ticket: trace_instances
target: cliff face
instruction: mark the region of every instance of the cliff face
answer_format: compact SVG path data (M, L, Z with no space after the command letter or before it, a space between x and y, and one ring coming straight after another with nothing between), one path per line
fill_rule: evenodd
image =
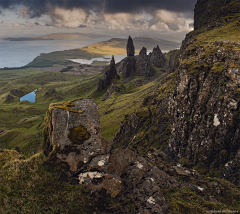
M195 29L203 27L201 31L195 31L188 34L185 39L181 48L180 63L176 77L176 87L173 94L170 98L168 111L170 119L171 129L171 133L168 145L168 160L176 162L186 159L190 161L193 166L212 175L221 177L229 180L240 186L240 163L239 159L240 147L240 110L239 106L240 96L239 86L240 82L240 46L238 34L239 24L239 16L235 14L239 11L240 1L226 1L202 0L197 2L195 9ZM227 41L220 38L227 38Z
M208 168L213 171L221 170L217 173L223 173L225 167L230 167L233 160L237 158L237 152L240 148L240 131L239 133L240 123L239 93L240 75L240 55L239 53L240 43L237 43L224 41L211 44L211 53L207 47L198 47L191 50L187 49L183 50L181 59L181 63L177 74L175 91L170 98L168 110L171 122L171 136L169 142L170 159L177 161L184 157L192 161L193 165L203 166ZM231 179L233 182L240 184L239 169L234 165L235 172ZM226 172L222 176L227 177Z
M240 59L239 16L235 14L238 10L239 1L208 1L198 1L195 10L195 24L197 29L203 27L201 30L191 32L186 37L182 44L179 60L180 64L172 58L173 69L169 66L168 71L172 72L176 69L176 85L172 87L168 81L164 82L160 82L160 86L154 95L146 98L142 106L136 113L131 116L127 116L113 140L113 147L129 146L137 149L143 155L149 146L153 146L164 151L168 155L167 160L171 162L180 163L184 164L186 162L192 167L210 176L215 176L224 178L240 186L240 111L239 103L240 99ZM169 86L167 94L163 87L166 82ZM219 16L232 15L231 17L217 18Z
M231 16L233 16L237 13L239 13L240 3L238 0L198 0L195 6L194 13L194 29L196 30L200 28L205 26L206 28L211 22L216 22L216 25L220 26L224 24L224 20L222 17L230 16L225 19L231 18Z

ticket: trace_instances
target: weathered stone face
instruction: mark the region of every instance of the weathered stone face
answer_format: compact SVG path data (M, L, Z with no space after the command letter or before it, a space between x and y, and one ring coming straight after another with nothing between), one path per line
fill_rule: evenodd
M169 160L177 161L183 157L191 160L194 165L204 166L211 170L215 170L228 163L228 167L225 171L221 169L222 176L230 178L229 173L236 169L235 174L231 179L239 186L240 182L236 182L239 172L234 166L239 165L236 160L238 160L236 153L240 149L239 145L240 139L239 130L239 82L240 56L238 51L240 44L235 42L225 41L214 42L212 47L216 50L210 54L206 54L204 47L195 48L192 52L188 52L187 48L182 49L181 64L180 64L176 80L176 88L174 93L170 98L168 111L171 119L171 133L172 137L169 141L169 150L171 154ZM189 57L195 57L194 63L199 66L197 73L192 73L192 68L185 64ZM236 164L230 164L234 159ZM226 46L230 47L228 50Z
M82 166L90 161L92 157L98 155L105 154L109 151L108 143L103 137L102 139L97 105L95 101L88 99L83 100L78 100L73 102L74 106L70 108L78 111L82 109L83 113L79 113L66 110L58 108L53 108L51 115L51 122L52 130L49 134L50 145L53 147L53 151L50 153L48 161L51 162L55 162L59 161L67 163L71 172L75 172L79 170Z
M114 79L118 79L120 78L118 74L117 73L117 69L116 71L114 56L112 56L112 59L110 65L108 69L104 74L104 75L103 79L100 79L98 83L97 91L102 91L100 90L104 89L109 86L112 80Z
M156 48L154 48L152 53L150 57L150 61L155 67L160 68L165 65L167 60L166 59L164 55L160 49L158 45Z
M147 51L145 47L143 47L139 54L140 55L136 57L137 61L136 59L136 70L139 76L145 76L149 77L154 76L155 71L150 61L150 57L147 55Z
M127 46L126 45L127 52L127 56L134 56L135 54L135 48L134 47L132 38L129 36Z

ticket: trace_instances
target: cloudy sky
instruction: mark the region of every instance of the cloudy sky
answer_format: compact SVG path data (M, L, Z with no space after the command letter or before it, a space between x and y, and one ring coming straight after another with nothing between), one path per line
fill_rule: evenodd
M60 32L69 33L73 32L102 34L112 36L123 36L130 35L134 36L147 35L165 39L170 39L178 41L182 40L185 34L192 30L191 23L193 23L193 14L194 6L197 0L0 0L0 37L33 36L38 36L50 33L56 33Z

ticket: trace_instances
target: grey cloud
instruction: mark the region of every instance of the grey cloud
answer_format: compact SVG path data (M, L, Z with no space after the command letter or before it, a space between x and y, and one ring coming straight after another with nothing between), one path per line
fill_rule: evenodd
M49 14L53 8L58 7L68 9L80 8L86 11L93 10L98 11L100 10L106 13L112 13L112 14L120 12L129 13L137 13L143 11L150 13L154 13L155 10L162 9L167 10L175 12L188 12L193 13L194 6L197 0L66 0L6 0L0 0L0 9L10 9L15 6L23 5L29 8L29 17L32 18L39 17L44 14Z

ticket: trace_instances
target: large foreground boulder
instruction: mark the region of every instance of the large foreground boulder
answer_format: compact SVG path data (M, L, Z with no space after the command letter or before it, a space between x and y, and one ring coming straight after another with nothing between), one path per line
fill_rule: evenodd
M45 120L46 126L43 132L44 136L44 153L49 156L47 162L64 166L63 168L72 175L82 169L86 164L90 162L93 157L99 155L106 154L109 150L108 142L101 135L101 131L98 112L98 107L95 101L90 99L86 99L82 100L77 100L73 102L68 102L56 104L52 104L49 109Z

